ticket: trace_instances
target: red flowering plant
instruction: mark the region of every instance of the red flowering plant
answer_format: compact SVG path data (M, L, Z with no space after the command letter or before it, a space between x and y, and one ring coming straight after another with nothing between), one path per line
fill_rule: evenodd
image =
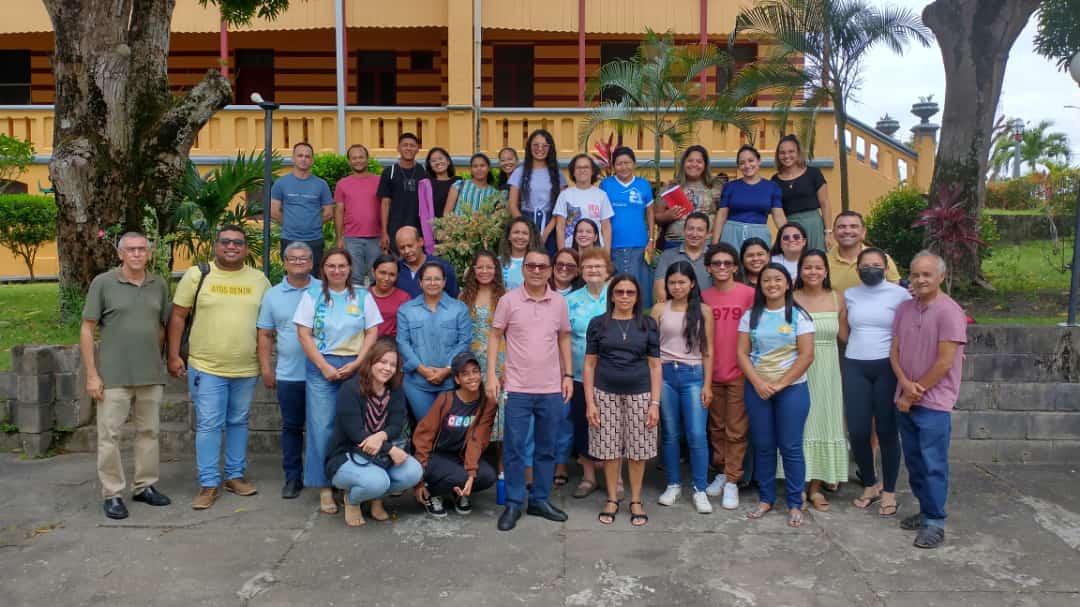
M591 154L594 161L600 168L602 173L605 177L614 175L614 171L612 159L612 155L616 147L615 142L615 136L613 132L609 136L606 142L600 141L594 144L594 150Z
M951 293L954 271L968 252L971 258L978 259L978 247L987 245L980 237L978 222L968 211L963 204L961 184L953 183L939 187L936 205L920 213L918 220L913 223L911 227L925 227L928 244L939 252L947 263L946 287Z

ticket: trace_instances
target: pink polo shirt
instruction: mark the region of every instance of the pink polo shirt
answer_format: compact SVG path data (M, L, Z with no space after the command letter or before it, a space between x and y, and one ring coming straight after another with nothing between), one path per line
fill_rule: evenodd
M930 370L937 358L938 343L945 341L959 343L950 371L936 384L930 388L916 405L939 411L951 411L958 398L965 344L967 340L967 320L962 308L948 295L941 293L927 306L916 300L904 301L897 307L893 323L893 338L897 344L901 369L910 381L916 381ZM903 389L898 385L894 398L900 398Z
M558 339L560 332L570 332L567 306L562 295L548 287L541 298L535 299L527 294L525 285L509 291L499 299L492 321L492 327L504 330L507 346L505 361L505 389L509 392L536 394L560 393L562 374Z

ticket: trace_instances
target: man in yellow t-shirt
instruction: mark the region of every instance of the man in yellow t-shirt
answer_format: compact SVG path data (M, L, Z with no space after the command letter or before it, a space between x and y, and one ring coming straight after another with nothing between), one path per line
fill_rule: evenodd
M841 297L846 289L861 284L856 266L859 253L869 245L864 242L866 231L862 216L858 212L849 210L839 213L834 221L833 236L837 244L826 253L829 265L831 288ZM896 264L890 256L886 255L886 280L896 283L901 279Z
M200 289L198 285L203 274L197 266L190 268L182 278L175 293L168 331L168 370L175 378L186 375L196 415L196 456L200 490L192 502L193 509L207 509L216 501L222 476L218 466L223 432L225 441L224 474L224 489L241 496L254 495L257 491L254 485L245 479L249 411L259 369L256 352L257 337L256 324L261 301L270 284L262 273L244 264L248 252L245 234L240 226L226 225L219 230L214 243L214 259ZM194 307L193 320L189 338L189 357L186 366L180 355L180 343L186 319Z

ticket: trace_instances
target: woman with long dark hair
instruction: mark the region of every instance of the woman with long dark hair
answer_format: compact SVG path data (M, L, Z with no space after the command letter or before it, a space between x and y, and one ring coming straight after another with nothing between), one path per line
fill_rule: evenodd
M780 187L773 181L762 178L760 174L761 155L753 146L744 145L737 151L737 162L741 177L728 183L724 186L719 207L713 227L713 243L723 241L740 248L744 241L751 237L757 237L767 241L771 237L767 223L770 216L777 227L787 224L782 207Z
M558 170L557 152L552 134L544 129L537 129L530 134L527 140L526 160L514 170L510 177L509 209L512 217L524 217L533 223L539 232L541 241L552 255L556 249L556 243L553 235L555 226L552 215L559 192L566 187L566 181Z
M620 462L624 457L628 460L631 493L630 522L637 527L649 522L642 503L641 493L646 461L656 456L662 374L659 356L659 338L656 322L643 314L643 293L637 279L627 274L620 274L611 280L608 289L607 312L589 322L583 375L586 403L586 415L590 425L589 451L592 456L604 462L607 502L598 517L602 524L613 524L619 507L617 494Z
M669 183L668 188L678 184L694 207L688 211L682 207L670 208L662 198L658 199L655 213L656 221L664 226L665 248L676 248L683 244L683 228L686 217L693 212L700 212L712 217L718 209L722 191L722 182L714 179L710 172L710 162L707 149L700 145L691 145L682 153L676 170L675 179Z
M445 205L444 216L455 215L470 215L480 211L482 205L485 201L498 196L498 190L493 184L490 159L484 153L475 153L470 160L470 180L454 180L447 196Z
M784 266L792 277L799 277L799 261L807 245L807 233L803 226L796 223L787 223L779 229L773 243L772 249L770 251L772 263L778 263Z
M506 292L503 280L503 274L498 257L492 251L480 250L475 254L470 267L466 273L464 285L460 294L460 299L468 308L472 321L473 331L470 349L478 358L482 371L486 374L489 362L487 358L488 343L492 318L498 301ZM503 439L503 410L504 400L500 398L496 421L492 431L491 442L501 443ZM501 350L498 358L495 362L498 376L502 375L504 360ZM502 463L500 443L499 467L501 472Z
M435 217L442 217L446 208L446 204L451 187L461 178L457 175L453 161L448 151L441 147L435 147L429 150L425 162L425 170L432 189L432 204Z
M367 291L352 285L352 260L347 250L337 247L327 252L322 261L321 272L323 283L313 286L303 293L293 318L299 341L307 358L305 378L306 408L305 422L304 487L320 488L320 510L327 514L337 513L337 506L333 499L330 478L325 473L325 464L333 427L337 394L344 382L355 374L364 357L377 338L377 327L383 320L376 303Z
M757 237L752 237L744 241L739 251L739 270L736 277L737 281L752 287L757 285L760 273L770 262L770 249L765 240Z
M573 243L572 248L580 254L587 248L596 247L600 247L600 229L597 223L587 218L582 218L575 226L573 234Z
M571 248L561 248L553 258L554 262L552 274L549 284L551 288L565 297L572 291L582 286L583 282L581 278L580 263L580 257L577 251Z
M775 483L777 467L776 454L779 448L783 462L789 527L799 527L802 523L803 490L805 485L805 464L802 446L805 422L810 408L810 397L806 382L806 372L814 358L814 324L809 315L794 301L791 279L782 265L770 263L760 274L753 305L743 316L739 324L738 363L746 378L745 400L755 458L754 468L760 491L759 504L746 514L750 519L759 519L772 510L776 497Z
M820 170L806 164L798 138L790 133L779 140L775 155L776 173L771 180L779 185L782 193L782 207L788 222L800 224L806 229L808 236L808 248L827 250L826 235L833 231L825 227L830 217L830 205L826 181Z
M543 248L540 242L540 236L534 223L524 217L519 216L510 220L506 226L503 238L499 242L498 249L499 259L503 275L503 283L507 290L511 290L522 285L524 281L523 266L525 256L528 251L538 248Z
M818 511L829 511L830 505L821 489L823 484L835 486L846 479L848 474L848 453L844 425L842 384L837 340L847 341L846 307L843 300L831 288L827 254L818 248L803 251L799 264L799 275L795 282L795 301L812 315L814 326L814 364L806 371L811 404L804 431L803 446L806 463L806 479L810 484L808 491L808 502Z
M398 258L393 255L384 253L380 255L374 260L371 270L372 282L369 291L375 302L383 319L378 328L378 336L396 337L397 331L397 323L396 314L401 305L408 301L411 297L404 290L397 288L396 283L399 272Z
M422 479L423 469L402 447L408 443L402 436L406 418L405 396L401 388L402 363L393 340L385 337L377 339L361 360L355 379L344 382L337 394L333 422L333 429L325 462L324 475L332 481L333 486L345 492L344 518L347 526L358 527L365 524L361 508L364 502L371 501L371 516L379 522L390 518L382 504L382 496L412 487Z
M517 152L513 147L504 147L498 152L497 159L499 166L499 172L495 184L505 200L508 201L510 184L509 179L514 170L518 167L519 159Z
M693 503L698 513L705 514L713 512L706 491L708 484L709 448L707 437L708 408L712 398L711 383L705 383L705 369L712 369L713 350L710 344L714 321L711 308L703 303L693 266L685 261L678 261L668 267L664 281L666 299L652 308L651 316L658 323L660 356L663 378L661 400L662 435L661 440L667 487L658 500L661 505L672 506L681 495L680 462L681 442L684 437L689 448L693 487Z

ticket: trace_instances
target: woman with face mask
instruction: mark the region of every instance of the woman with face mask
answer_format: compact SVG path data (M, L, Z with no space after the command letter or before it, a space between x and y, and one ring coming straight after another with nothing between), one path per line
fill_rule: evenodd
M900 451L894 399L897 380L889 362L894 314L898 305L911 298L906 289L885 280L887 261L885 252L878 248L868 247L859 254L857 264L860 285L847 289L844 293L847 327L841 327L840 335L848 334L847 347L841 364L845 414L851 448L864 489L862 495L853 502L856 507L865 509L880 501L878 513L882 517L894 517L897 511L895 488L900 462ZM871 438L872 427L876 433L881 451L882 479L876 479Z

